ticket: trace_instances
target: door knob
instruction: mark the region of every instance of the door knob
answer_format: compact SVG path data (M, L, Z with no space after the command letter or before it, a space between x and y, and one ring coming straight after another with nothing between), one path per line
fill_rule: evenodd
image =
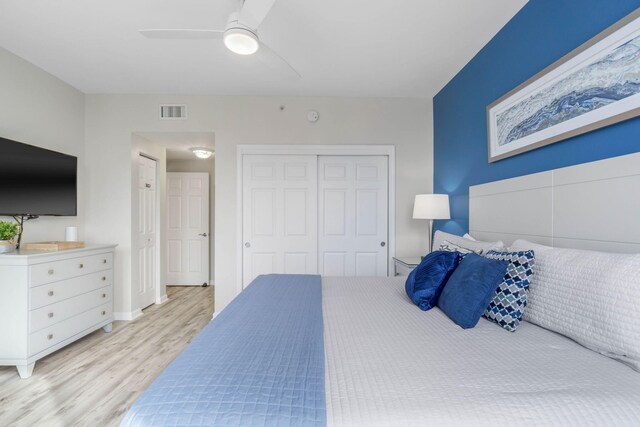
M247 242L243 245L247 248L250 248L251 246L252 245L248 242Z
M151 188L151 184L147 183L145 185L146 188Z
M380 243L380 246L383 247L387 244L383 241L383 242Z
M199 236L207 237L208 235L206 232L204 233L200 233Z

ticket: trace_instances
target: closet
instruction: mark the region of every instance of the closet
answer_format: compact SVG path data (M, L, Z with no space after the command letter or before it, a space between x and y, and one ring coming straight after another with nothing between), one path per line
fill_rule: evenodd
M273 155L249 154L242 156L242 279L244 287L260 274L278 273L297 274L320 274L324 276L387 276L389 260L389 157L382 155Z

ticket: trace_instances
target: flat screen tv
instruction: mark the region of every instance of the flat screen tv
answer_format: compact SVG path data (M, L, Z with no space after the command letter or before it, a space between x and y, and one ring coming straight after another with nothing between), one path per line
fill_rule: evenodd
M0 137L0 215L36 215L77 216L77 158L72 156L36 147Z

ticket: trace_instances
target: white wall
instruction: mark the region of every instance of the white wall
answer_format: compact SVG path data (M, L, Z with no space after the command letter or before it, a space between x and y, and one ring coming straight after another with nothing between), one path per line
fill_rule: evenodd
M55 240L65 240L65 226L74 225L79 226L79 236L82 240L84 234L83 225L85 197L84 162L84 94L42 70L0 47L0 136L20 142L49 149L78 157L78 217L44 217L25 223L24 242ZM4 220L13 220L9 218L0 218Z
M210 208L209 233L210 237L210 260L209 265L210 279L210 283L215 283L213 279L215 274L215 186L215 157L210 159L195 159L191 160L179 159L167 159L167 164L166 166L167 172L194 172L209 173L209 186Z
M433 157L431 101L408 99L235 97L191 96L103 95L86 95L86 143L88 200L86 231L92 240L118 243L117 281L121 281L123 289L131 288L131 169L130 164L132 132L216 132L215 257L216 311L226 306L236 295L236 171L236 148L238 144L392 144L396 146L397 166L397 255L418 255L426 250L427 221L411 220L414 194L432 191ZM162 121L158 119L158 106L162 103L188 103L189 121ZM116 312L134 309L130 300L116 298ZM305 115L311 108L320 112L320 121L309 124Z

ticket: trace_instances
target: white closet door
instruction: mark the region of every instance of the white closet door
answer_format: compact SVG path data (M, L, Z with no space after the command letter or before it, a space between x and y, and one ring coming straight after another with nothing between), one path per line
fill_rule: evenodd
M319 177L319 272L324 276L388 276L388 161L386 156L320 156L318 161Z
M297 274L318 274L317 229L317 156L276 155L244 155L243 163L243 287L260 274L278 273Z
M156 253L157 233L156 224L157 204L156 161L143 156L139 156L138 163L139 182L138 186L139 202L138 210L139 214L138 224L139 228L138 233L139 274L138 287L140 308L144 308L154 303L155 299L156 267Z
M201 285L209 282L209 173L177 173L167 173L167 284L174 285Z

